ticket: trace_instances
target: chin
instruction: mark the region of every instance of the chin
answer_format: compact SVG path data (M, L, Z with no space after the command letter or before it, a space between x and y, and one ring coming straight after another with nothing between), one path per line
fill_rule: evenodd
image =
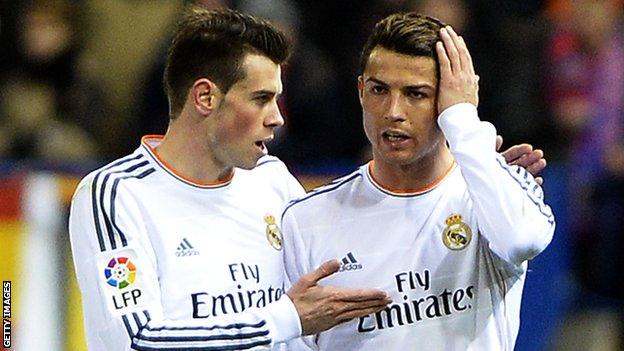
M391 152L383 152L377 153L375 158L379 158L384 162L391 165L399 166L403 166L407 165L412 164L418 161L418 157L411 152L401 151L393 151Z
M254 164L250 163L246 163L237 165L237 169L238 168L246 170L251 170L255 168L257 164L257 162L252 163Z
M236 167L241 169L250 170L255 168L260 158L259 156L258 158L256 158L245 160L241 160L241 161L237 163Z

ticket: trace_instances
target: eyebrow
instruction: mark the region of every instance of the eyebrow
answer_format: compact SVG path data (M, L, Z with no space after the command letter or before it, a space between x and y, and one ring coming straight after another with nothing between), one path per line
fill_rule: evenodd
M267 95L275 96L274 95L278 97L281 96L282 93L277 93L276 91L263 89L261 90L260 90L252 92L253 97L254 96Z
M372 77L368 77L366 80L366 82L373 82L381 85L388 86L388 84L378 79Z
M425 83L422 84L410 85L402 87L402 89L406 89L410 90L415 89L424 89L422 88L429 89L434 89L434 87L429 84ZM389 84L383 81L373 77L368 77L365 82L371 82L385 86L389 86Z

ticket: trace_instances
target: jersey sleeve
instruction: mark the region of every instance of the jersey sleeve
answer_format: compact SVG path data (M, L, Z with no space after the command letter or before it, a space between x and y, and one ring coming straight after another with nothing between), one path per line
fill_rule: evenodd
M282 228L284 251L284 265L288 283L294 283L300 279L305 274L313 270L303 238L299 235L297 227L296 218L293 214L293 211L288 209L282 214Z
M301 333L300 321L295 308L287 295L263 308L250 308L241 313L217 316L209 319L196 319L170 320L163 317L163 306L161 302L167 296L162 296L159 284L158 263L147 232L146 225L142 220L140 209L133 197L114 181L112 187L103 186L96 177L89 176L81 182L72 200L69 227L74 263L82 296L89 349L124 350L156 350L160 349L191 350L205 349L224 350L237 350L263 346L270 349L274 344L298 337Z
M284 178L284 182L288 190L289 197L289 201L297 199L302 197L306 194L305 190L301 184L296 178L288 169L285 164L282 163L282 167L284 168L283 176Z
M450 107L439 116L438 123L450 145L450 149L459 166L468 188L469 195L473 202L479 230L488 241L492 251L504 260L518 266L540 253L551 241L555 226L555 220L550 207L544 203L543 190L535 181L532 175L523 168L508 165L503 157L495 151L496 130L492 124L480 121L475 106L467 103L462 103Z
M296 220L296 216L293 215L293 211L289 211L288 208L282 215L282 229L284 249L284 264L286 275L286 282L290 285L296 282L304 275L310 272L315 268L311 266L311 261L303 239L298 232ZM306 351L319 350L318 346L315 342L315 335L308 335L288 342L288 351Z

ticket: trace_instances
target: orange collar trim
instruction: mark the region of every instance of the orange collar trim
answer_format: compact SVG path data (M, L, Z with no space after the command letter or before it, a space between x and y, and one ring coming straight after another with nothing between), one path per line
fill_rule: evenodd
M177 179L192 186L207 189L224 187L230 184L234 175L234 170L228 177L228 178L222 181L212 182L205 183L193 178L182 175L181 173L161 158L159 156L155 148L152 144L152 142L160 142L164 139L164 135L146 135L142 137L141 142L142 146L146 149L148 153L165 171L173 176Z
M431 183L424 186L420 188L413 190L402 190L390 189L383 186L377 181L375 179L372 173L372 168L374 164L374 160L371 160L368 164L367 171L367 175L373 185L383 192L390 195L401 197L407 197L421 195L426 193L432 190L438 186L455 168L457 164L456 161L453 161L447 170L439 177Z

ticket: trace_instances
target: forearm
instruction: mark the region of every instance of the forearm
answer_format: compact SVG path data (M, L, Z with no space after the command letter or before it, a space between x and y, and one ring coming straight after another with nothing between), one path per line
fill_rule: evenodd
M124 327L132 349L174 349L178 350L195 349L246 349L258 346L271 346L277 343L284 342L300 336L301 331L297 313L289 298L285 295L280 300L260 309L254 308L235 314L212 317L208 320L200 320L196 319L180 320L152 319L149 312L134 313L123 316Z
M496 130L491 124L479 120L475 106L470 104L458 104L449 108L440 115L438 122L448 141L453 155L460 167L473 203L480 231L490 243L490 248L500 257L515 264L519 264L533 257L543 250L551 240L555 223L551 209L543 201L543 191L530 174L523 168L508 166L503 158L495 152Z

